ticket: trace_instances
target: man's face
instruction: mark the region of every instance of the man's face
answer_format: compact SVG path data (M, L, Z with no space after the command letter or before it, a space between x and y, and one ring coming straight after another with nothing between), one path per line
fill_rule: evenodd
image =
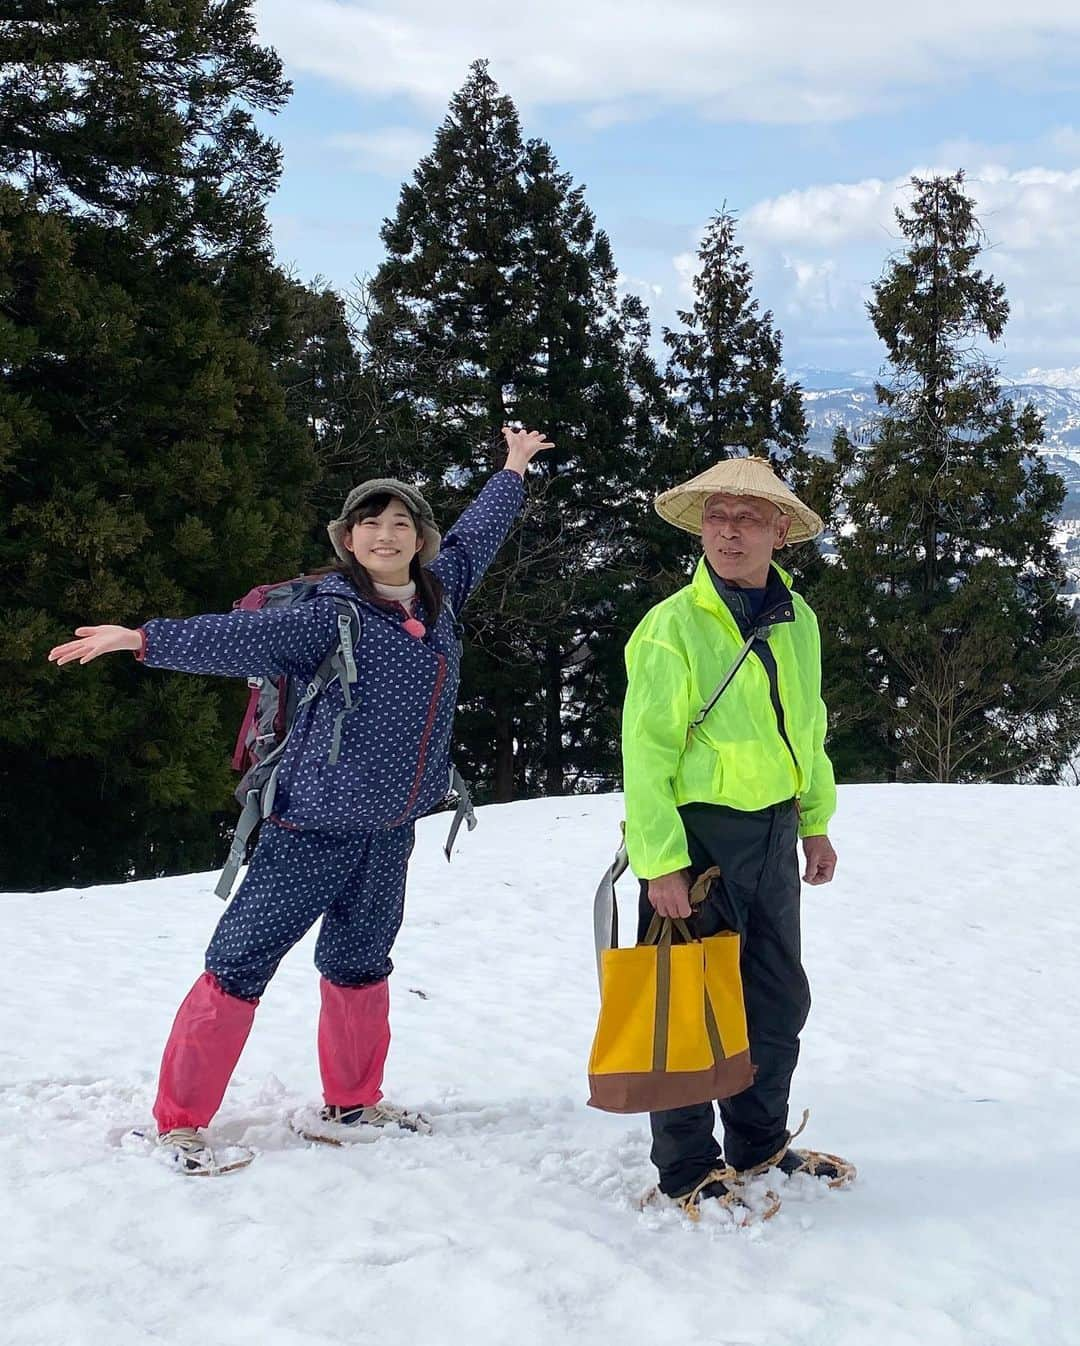
M763 498L719 493L708 498L703 511L702 530L703 549L708 562L720 577L741 587L760 587L765 585L773 555L785 542L792 521L773 504Z

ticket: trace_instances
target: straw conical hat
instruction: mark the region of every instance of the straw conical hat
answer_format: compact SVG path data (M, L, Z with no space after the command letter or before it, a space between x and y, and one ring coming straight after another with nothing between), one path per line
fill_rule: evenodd
M766 458L740 457L721 461L689 481L663 492L653 502L657 511L668 523L696 535L701 535L703 509L707 499L718 493L762 498L774 504L792 520L787 539L788 545L808 541L818 536L825 528L822 519L798 498L777 476Z

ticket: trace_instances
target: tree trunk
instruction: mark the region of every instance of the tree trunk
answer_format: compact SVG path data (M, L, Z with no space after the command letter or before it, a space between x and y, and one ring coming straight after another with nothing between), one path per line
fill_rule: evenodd
M498 803L510 802L514 797L514 756L513 717L511 705L504 695L498 694L495 707L495 727L494 801Z
M545 793L550 796L561 796L564 792L563 740L562 717L562 662L559 642L550 637L545 643L544 662L545 708Z

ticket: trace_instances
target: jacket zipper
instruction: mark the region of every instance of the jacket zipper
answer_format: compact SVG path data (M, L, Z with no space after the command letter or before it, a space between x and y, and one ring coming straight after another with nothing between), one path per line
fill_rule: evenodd
M391 828L401 825L407 817L413 806L421 788L427 750L433 727L439 699L445 678L446 662L444 655L437 655L438 665L436 680L429 705L427 720L420 740L417 769L407 803L401 815L385 826Z
M791 758L797 774L800 769L797 757L787 731L785 713L779 691L776 658L766 641L756 640L751 651L756 655L766 674L769 684L770 700L777 723L778 732ZM789 615L791 611L790 603L785 599L759 615L755 623L755 627L765 624L765 620L775 612L784 609L784 615ZM721 599L720 604L721 613L735 630L736 635L742 638L736 621L726 603ZM763 655L760 646L765 648L767 658Z
M798 760L787 732L785 714L779 691L776 658L766 644L767 659L757 647L765 642L755 642L752 652L756 654L766 673L769 683L770 697L777 723L778 732L788 750L797 772L799 768Z

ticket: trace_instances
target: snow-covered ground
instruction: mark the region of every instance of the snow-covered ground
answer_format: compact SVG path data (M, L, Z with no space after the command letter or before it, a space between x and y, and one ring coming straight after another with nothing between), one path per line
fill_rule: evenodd
M861 1173L853 1190L830 1194L803 1177L780 1186L784 1207L771 1223L737 1231L719 1216L692 1227L674 1212L635 1208L651 1180L646 1119L601 1115L585 1107L585 1069L597 1002L591 938L591 894L615 844L621 801L612 796L489 807L448 868L440 853L445 818L424 822L412 867L406 925L397 948L389 1096L429 1110L438 1132L341 1150L304 1145L285 1125L290 1110L319 1097L314 1045L317 988L308 940L292 954L266 995L216 1132L260 1149L253 1167L223 1179L188 1180L119 1146L121 1134L148 1119L158 1056L176 1006L201 967L201 950L221 909L208 876L0 899L0 1341L22 1345L332 1346L366 1341L425 1346L678 1343L687 1346L1049 1346L1080 1342L1080 961L1080 791L1045 787L844 787L833 835L842 860L833 886L804 891L805 957L816 995L791 1103L813 1108L806 1142L853 1158Z

